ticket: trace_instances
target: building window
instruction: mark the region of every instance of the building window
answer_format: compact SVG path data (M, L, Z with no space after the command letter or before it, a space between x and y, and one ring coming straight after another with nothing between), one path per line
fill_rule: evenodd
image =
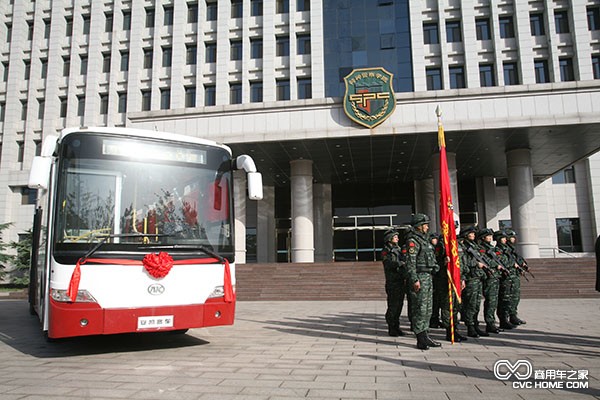
M105 73L109 73L111 68L111 57L110 53L103 53L103 63L102 72Z
M204 90L204 102L205 106L212 106L216 105L216 89L215 85L205 85Z
M262 102L263 100L263 86L262 82L250 82L250 101L253 102Z
M196 65L197 61L197 46L195 45L187 45L186 48L186 64L189 65Z
M216 1L214 2L207 2L206 9L207 21L215 21L217 20L218 12L218 6Z
M46 79L47 77L48 66L48 62L47 59L42 59L41 62L41 76L40 74L41 79Z
M447 42L451 43L454 42L461 42L462 40L460 21L449 21L447 22L446 23L446 28Z
M61 97L59 98L60 104L60 116L61 118L65 118L67 114L67 98L65 97Z
M125 51L121 51L120 54L121 58L120 63L120 71L128 71L129 65L129 52Z
M113 29L113 14L111 13L105 13L105 32L111 33Z
M24 80L29 80L30 76L31 69L31 65L30 61L24 61Z
M153 8L147 8L146 10L145 8L146 15L145 24L146 28L152 28L154 27L154 23L155 13Z
M441 69L439 68L426 68L426 76L427 90L441 90L442 86Z
M435 23L423 23L423 27L424 41L425 44L439 44L439 37L438 26L437 22Z
M507 16L503 17L499 17L500 32L500 37L503 38L513 38L515 37L513 20L512 16Z
M217 54L217 48L216 43L212 42L205 44L205 62L210 63L214 63L216 62Z
M297 35L297 54L301 55L306 54L310 54L311 52L311 44L310 35L308 34L301 34Z
M241 104L242 102L242 85L239 83L230 83L230 104Z
M198 21L198 5L196 4L188 4L188 8L187 21L189 23L197 23Z
M85 35L89 35L90 31L90 16L88 15L84 15L83 18L83 34Z
M297 11L310 11L310 0L297 0Z
M0 122L4 122L5 117L5 113L6 103L4 102L0 102Z
M123 15L123 24L122 26L123 30L127 31L131 29L131 13L127 11L126 13L124 10Z
M77 110L77 116L81 116L80 117L84 116L85 110L85 96L81 95L82 96L77 96L77 103L78 101Z
M380 37L380 49L391 49L395 48L395 34L381 34Z
M45 19L47 20L44 20L44 39L49 39L51 30L51 22L49 19Z
M600 79L600 55L593 55L592 58L592 63L593 73L594 79Z
M231 18L241 18L243 14L243 4L242 0L231 0Z
M251 10L251 16L262 16L263 14L263 1L261 0L251 0L250 4Z
M290 100L290 81L287 79L281 79L276 81L276 100L281 101Z
M582 246L579 218L556 218L556 224L557 240L559 249L568 252L582 252Z
M67 17L69 18L65 18L66 22L66 26L65 35L66 37L70 37L72 36L73 28L73 21L71 17Z
M276 56L285 57L285 56L289 56L289 36L277 36L276 39Z
M311 79L309 78L298 78L297 83L298 81L298 99L311 99L312 97L312 86Z
M151 108L151 90L143 90L141 91L142 97L142 111L149 111Z
M143 51L144 56L143 57L143 68L146 69L151 69L153 64L153 49L151 48L145 48Z
M118 112L121 113L126 113L127 109L127 95L125 92L122 92L118 93Z
M21 205L31 205L36 204L37 198L37 189L33 189L23 186L25 187L20 187L21 197ZM18 237L19 242L25 240L24 235L19 234L19 239Z
M45 100L43 99L38 99L38 119L43 120L45 112Z
M35 152L34 156L39 156L41 155L42 145L42 141L40 140L34 140Z
M27 100L22 100L21 103L21 120L25 121L27 118Z
M489 19L485 18L486 19L476 19L476 36L477 40L490 40L491 38L490 23Z
M495 86L495 82L494 69L492 64L481 64L479 65L480 87L490 87Z
M161 89L160 93L161 93L160 109L169 109L170 107L170 90L168 89Z
M108 101L109 99L108 94L104 93L102 94L100 94L100 114L102 115L106 115L108 112Z
M63 76L68 77L70 73L70 58L68 57L63 57Z
M568 16L568 12L566 11L555 11L554 14L555 18L556 32L558 34L570 33L569 27Z
M3 71L3 82L5 82L8 80L9 70L9 64L8 62L4 62L2 63Z
M88 66L88 57L86 56L81 55L80 57L81 61L80 66L80 75L85 75L87 74Z
M163 47L162 50L162 67L171 67L172 63L172 48L170 47Z
M530 27L532 36L544 36L545 34L545 26L544 22L543 15L542 13L531 13L530 16Z
M573 81L575 80L574 73L573 62L571 58L559 58L559 64L561 81Z
M196 105L196 87L194 86L188 86L190 87L185 87L185 107L189 107L189 108L197 106Z
M504 80L504 84L508 86L509 85L518 85L519 83L519 77L517 68L517 64L513 62L505 62L503 64Z
M33 35L34 31L33 23L34 22L30 21L28 23L28 36L27 40L31 41L33 39Z
M289 13L289 0L276 0L276 13L279 14Z
M465 84L464 67L462 66L453 66L449 68L450 88L452 89L465 88Z
M237 60L241 60L242 58L242 41L240 40L231 40L230 43L230 60L234 61Z
M262 39L250 39L250 44L251 58L254 59L261 59L263 56L263 43Z
M168 26L174 25L173 24L174 12L173 7L166 7L164 8L163 25Z
M591 31L600 30L600 7L588 7L587 10L588 29Z
M509 218L509 220L499 220L499 229L501 230L508 229L512 229L512 222Z
M576 183L574 166L570 166L558 172L552 176L552 183L555 184L559 184Z
M6 24L7 31L6 32L6 40L9 44L11 42L12 36L12 24Z
M17 158L17 162L21 162L21 164L24 160L24 142L22 141L17 141L18 151Z
M548 65L546 60L534 60L534 64L536 83L549 83L550 79L548 71Z

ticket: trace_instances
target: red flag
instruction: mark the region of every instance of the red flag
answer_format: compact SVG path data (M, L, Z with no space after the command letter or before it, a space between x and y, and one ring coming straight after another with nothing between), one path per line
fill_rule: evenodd
M445 143L444 130L440 119L438 125L438 137L440 157L440 215L443 238L447 256L449 260L447 272L454 291L460 304L461 300L461 287L460 264L456 234L452 198Z

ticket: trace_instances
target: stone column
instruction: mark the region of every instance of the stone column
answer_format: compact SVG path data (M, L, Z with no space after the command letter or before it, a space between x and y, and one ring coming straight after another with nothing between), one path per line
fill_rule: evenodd
M332 220L333 216L332 203L332 191L331 184L313 184L314 196L313 204L314 210L314 224L315 246L315 261L320 262L333 262L333 235Z
M313 194L313 187L312 160L294 160L290 162L291 170L291 219L292 234L291 241L292 263L314 263L314 257Z
M235 223L234 227L235 231L235 260L237 264L246 264L246 184L246 171L238 170L233 171L234 177L234 203Z
M506 152L506 156L508 173L508 183L510 207L512 227L518 233L518 243L519 251L524 258L539 258L539 247L538 234L535 221L536 214L533 178L531 164L530 149L514 149Z
M419 180L414 182L415 194L415 208L416 212L423 213L429 216L431 220L430 229L433 233L439 231L439 211L436 206L434 190L434 181L431 177L427 179Z
M275 188L272 186L263 186L263 199L257 202L257 263L272 263L276 262L275 215Z

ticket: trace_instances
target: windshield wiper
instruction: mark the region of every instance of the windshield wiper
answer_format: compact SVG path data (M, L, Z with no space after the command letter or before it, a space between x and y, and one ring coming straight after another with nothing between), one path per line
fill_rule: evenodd
M100 247L106 243L108 239L115 238L141 237L150 237L148 236L157 237L167 237L174 236L171 234L152 234L152 235L140 233L127 233L123 234L111 234L103 235L103 238L83 256L81 260L84 261L96 252Z
M169 244L165 245L152 245L139 247L145 249L181 249L200 250L206 254L211 256L217 259L221 262L224 262L224 257L220 255L212 250L204 246L197 244Z

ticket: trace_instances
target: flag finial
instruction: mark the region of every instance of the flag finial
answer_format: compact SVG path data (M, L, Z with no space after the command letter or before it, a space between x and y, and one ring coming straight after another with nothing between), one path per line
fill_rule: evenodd
M436 115L439 119L441 117L442 113L441 109L439 105L438 104L435 110Z

